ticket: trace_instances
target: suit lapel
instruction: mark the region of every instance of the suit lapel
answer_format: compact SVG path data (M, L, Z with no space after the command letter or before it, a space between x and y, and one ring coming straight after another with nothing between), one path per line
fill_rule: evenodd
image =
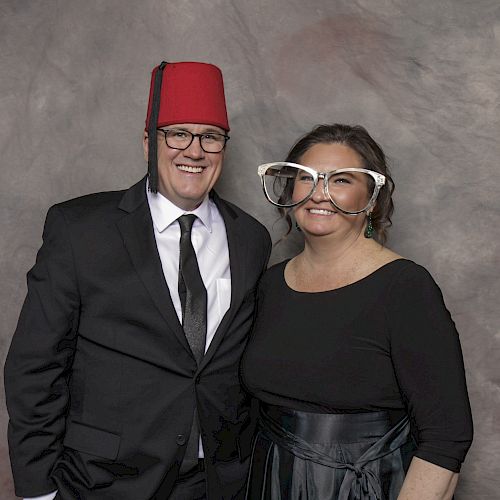
M228 243L231 278L231 297L230 306L217 329L208 349L199 367L200 371L210 361L221 342L231 323L244 297L245 289L245 275L244 262L246 262L246 248L242 241L241 229L238 223L238 216L234 210L222 200L213 192L212 197L218 208L223 218L225 224Z
M127 250L134 266L157 308L171 330L186 349L191 352L173 305L165 279L155 240L152 220L145 192L145 178L125 192L119 207L128 214L117 223Z

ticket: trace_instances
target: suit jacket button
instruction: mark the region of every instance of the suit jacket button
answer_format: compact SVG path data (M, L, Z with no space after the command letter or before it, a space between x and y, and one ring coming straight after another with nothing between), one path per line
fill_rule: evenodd
M186 437L182 434L178 434L176 438L176 443L179 445L184 445L186 442Z

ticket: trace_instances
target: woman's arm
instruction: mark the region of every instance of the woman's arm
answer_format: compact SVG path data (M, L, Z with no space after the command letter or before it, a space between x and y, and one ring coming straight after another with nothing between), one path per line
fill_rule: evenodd
M447 500L452 498L458 479L459 474L416 457L415 456L412 460L398 498L398 500Z
M407 264L393 283L386 311L391 341L391 356L402 399L407 409L417 447L399 498L406 500L446 499L452 497L463 461L472 441L473 429L471 413L467 392L462 354L458 335L453 321L444 303L441 292L428 272L414 264Z

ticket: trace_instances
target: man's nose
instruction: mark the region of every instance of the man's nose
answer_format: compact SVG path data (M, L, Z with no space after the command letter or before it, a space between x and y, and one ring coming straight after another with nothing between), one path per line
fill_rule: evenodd
M184 151L185 156L195 159L199 159L204 157L204 151L201 146L201 137L199 136L194 136L192 141L189 147L185 150Z

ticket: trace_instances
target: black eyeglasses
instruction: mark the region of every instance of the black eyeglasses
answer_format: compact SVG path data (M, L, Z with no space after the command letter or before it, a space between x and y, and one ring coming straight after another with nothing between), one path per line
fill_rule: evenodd
M166 145L170 148L180 150L186 150L192 143L195 137L199 138L201 149L208 153L219 153L224 149L227 141L230 137L226 135L214 132L206 132L199 134L195 134L185 130L179 129L156 129L160 132L164 134Z

